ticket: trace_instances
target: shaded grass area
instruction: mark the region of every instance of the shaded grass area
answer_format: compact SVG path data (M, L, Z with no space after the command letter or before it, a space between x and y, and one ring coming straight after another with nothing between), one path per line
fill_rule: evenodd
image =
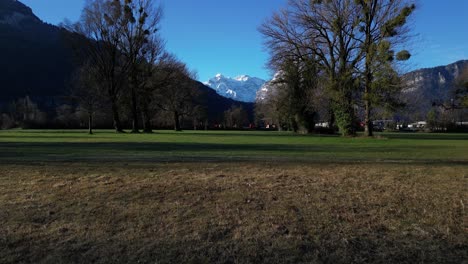
M412 164L310 164L257 162L227 163L133 163L126 165L119 163L47 163L42 164L1 165L0 178L0 263L273 263L461 263L468 258L468 241L465 217L467 166L424 165Z
M154 134L116 134L110 131L99 131L96 135L90 136L81 131L4 131L0 132L0 162L39 161L115 161L119 160L138 161L180 161L189 160L221 161L276 160L283 161L352 162L400 162L455 163L468 164L468 134L381 134L379 138L344 138L333 136L300 136L289 133L269 132L244 132L194 131L179 133L168 131L159 131Z

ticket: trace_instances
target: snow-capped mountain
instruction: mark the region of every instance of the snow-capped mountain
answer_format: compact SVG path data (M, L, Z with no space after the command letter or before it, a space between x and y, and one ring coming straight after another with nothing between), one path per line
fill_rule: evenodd
M264 83L261 88L257 91L256 98L256 102L260 102L263 101L272 95L276 94L276 88L280 79L282 76L282 72L277 72L274 76L272 80L269 81Z
M221 74L217 74L215 77L204 83L204 84L213 89L220 95L229 98L239 101L246 102L255 102L258 90L266 83L266 81L255 77L251 77L247 75L243 75L233 78L224 76Z

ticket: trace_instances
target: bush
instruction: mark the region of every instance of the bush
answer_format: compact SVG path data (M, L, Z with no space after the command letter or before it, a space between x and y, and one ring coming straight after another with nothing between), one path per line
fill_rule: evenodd
M15 123L13 119L7 114L3 113L0 117L0 128L3 129L10 129L15 127Z

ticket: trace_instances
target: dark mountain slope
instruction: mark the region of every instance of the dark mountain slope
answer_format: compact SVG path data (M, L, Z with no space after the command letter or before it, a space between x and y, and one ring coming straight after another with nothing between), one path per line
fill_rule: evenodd
M42 22L32 13L31 9L18 1L10 0L0 0L0 82L1 88L0 101L9 101L16 98L28 95L34 98L41 98L58 95L62 94L72 71L72 62L71 64L72 52L64 44L61 37L61 30L57 27Z
M201 93L201 103L207 107L209 120L211 123L216 122L222 122L223 118L224 111L228 110L232 106L242 106L246 110L249 115L249 119L253 122L254 110L254 103L249 103L236 101L232 99L224 97L220 95L214 90L200 82L196 82L195 84Z

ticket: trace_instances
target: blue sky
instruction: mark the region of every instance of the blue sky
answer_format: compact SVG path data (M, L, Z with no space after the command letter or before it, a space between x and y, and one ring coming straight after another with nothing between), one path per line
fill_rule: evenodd
M204 82L218 73L233 77L239 75L246 74L266 79L270 79L270 72L264 67L268 57L262 46L262 38L257 30L258 26L276 10L284 6L288 0L161 0L164 10L164 18L162 24L162 34L167 43L167 49L174 53L192 69L197 71L199 79ZM468 9L468 0L419 0L416 12L411 22L413 26L413 37L409 47L413 55L408 65L407 70L445 65L462 59L468 59L468 17L465 13ZM37 16L48 23L57 24L67 18L73 21L77 20L84 4L84 0L20 0L31 7Z

